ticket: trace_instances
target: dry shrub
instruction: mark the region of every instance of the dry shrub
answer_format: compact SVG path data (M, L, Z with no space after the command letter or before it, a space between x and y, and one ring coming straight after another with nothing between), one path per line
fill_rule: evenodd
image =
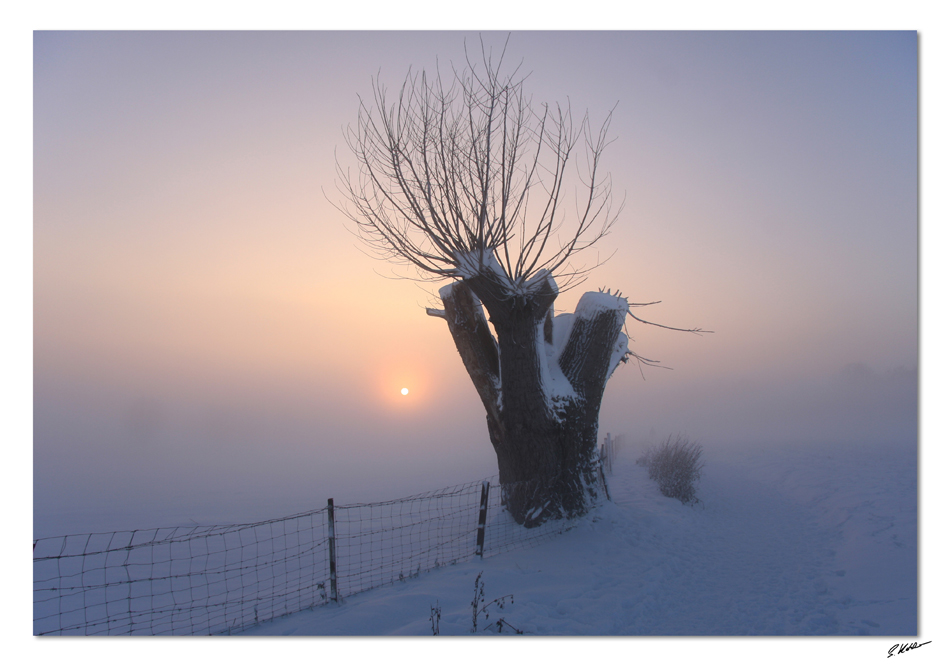
M649 478L656 481L662 494L668 497L678 499L685 504L697 503L694 484L700 478L703 465L700 461L703 449L700 445L680 436L674 439L671 435L663 444L649 449L636 463L648 468Z

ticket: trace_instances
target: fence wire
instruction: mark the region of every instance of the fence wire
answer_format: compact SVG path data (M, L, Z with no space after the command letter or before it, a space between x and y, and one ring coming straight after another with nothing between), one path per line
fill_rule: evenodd
M142 634L146 635L222 633L326 602L327 557L326 509L312 512L253 524L186 528L168 528L47 538L34 541L34 634Z
M333 589L330 572L328 510L324 509L251 524L166 528L64 536L35 540L33 549L34 635L182 635L227 633L331 601ZM530 530L516 523L506 511L496 477L392 501L334 506L335 591L338 598L418 576L425 571L475 558L480 498L484 481L490 486L483 557L537 544L573 526L573 520L551 520ZM602 489L606 496L606 482L601 474Z
M481 481L402 499L377 503L340 506L335 508L337 587L339 596L347 596L383 585L414 577L425 571L471 558L475 550L477 509L481 491Z

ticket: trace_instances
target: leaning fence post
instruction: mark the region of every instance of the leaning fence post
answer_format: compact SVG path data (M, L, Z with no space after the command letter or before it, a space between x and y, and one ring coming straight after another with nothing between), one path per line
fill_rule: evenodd
M329 537L328 541L329 559L330 581L330 599L333 601L338 601L337 579L336 566L335 539L334 505L333 498L329 498L327 502L328 518L328 529Z
M601 464L598 469L601 480L606 497L608 501L612 501L610 496L609 489L607 483L603 464Z
M490 483L487 481L483 481L482 486L477 533L477 537L476 556L483 557L485 531Z

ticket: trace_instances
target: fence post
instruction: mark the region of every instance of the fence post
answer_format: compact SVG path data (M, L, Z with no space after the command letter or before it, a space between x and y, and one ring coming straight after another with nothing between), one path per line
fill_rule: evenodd
M482 486L477 533L477 537L476 556L483 557L485 531L487 514L489 490L491 484L487 481L483 481Z
M612 501L610 496L609 489L607 483L603 464L601 464L598 471L602 482L606 497L608 501Z
M613 442L610 433L607 433L604 444L601 445L600 452L600 457L598 469L599 474L607 500L611 502L611 499L605 473L612 470L613 446Z
M333 601L338 601L335 543L335 532L334 509L333 498L329 498L327 502L328 518L328 527L329 537L328 542L329 558L330 580L330 599Z

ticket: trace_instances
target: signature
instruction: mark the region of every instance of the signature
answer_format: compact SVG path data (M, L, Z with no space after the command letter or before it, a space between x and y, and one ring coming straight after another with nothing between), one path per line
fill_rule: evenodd
M932 642L931 640L920 644L916 642L901 644L896 644L888 650L888 659L896 654L901 654L923 646Z

